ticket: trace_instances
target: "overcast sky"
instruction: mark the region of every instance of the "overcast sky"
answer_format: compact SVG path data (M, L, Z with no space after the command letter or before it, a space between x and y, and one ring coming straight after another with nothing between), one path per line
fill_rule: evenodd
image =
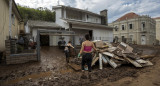
M108 9L108 21L111 22L115 20L125 14L130 12L134 12L140 15L148 15L152 17L160 17L160 0L58 0L60 1L56 0L15 0L16 2L17 3L23 6L28 6L32 8L45 7L51 9L53 5L54 6L58 5L58 1L60 5L64 5L78 8L83 9L88 9L88 10L99 14L100 11L104 9Z

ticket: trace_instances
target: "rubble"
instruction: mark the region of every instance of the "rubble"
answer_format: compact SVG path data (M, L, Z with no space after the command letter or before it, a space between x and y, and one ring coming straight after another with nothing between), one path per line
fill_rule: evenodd
M116 68L120 66L125 63L129 63L135 66L136 67L142 67L154 65L149 61L144 60L141 58L145 56L141 56L136 53L133 52L134 49L132 47L125 43L121 42L118 46L114 47L111 43L106 43L102 41L94 41L94 43L96 47L99 50L97 51L99 54L100 55L95 57L97 57L97 59L93 59L93 62L91 63L95 63L98 59L100 64L99 67L100 65L100 69L102 69L101 65L102 67L101 63L106 64L108 63L110 65L114 68ZM106 46L108 47L103 47ZM101 60L102 57L102 62Z
M119 67L124 64L131 64L136 67L140 68L141 67L149 66L153 65L152 62L151 62L147 60L142 59L145 58L152 57L154 56L149 56L145 55L141 56L138 52L136 53L134 49L135 48L133 48L127 44L122 42L120 43L116 46L114 46L110 43L106 43L102 41L98 40L99 41L93 41L97 49L97 51L93 54L94 56L92 60L92 62L91 66L94 66L96 62L99 62L99 69L103 69L103 65L107 65L108 63L111 67L115 68ZM78 64L76 63L77 65L76 66L78 67ZM76 67L75 69L77 70ZM79 66L81 66L80 64Z

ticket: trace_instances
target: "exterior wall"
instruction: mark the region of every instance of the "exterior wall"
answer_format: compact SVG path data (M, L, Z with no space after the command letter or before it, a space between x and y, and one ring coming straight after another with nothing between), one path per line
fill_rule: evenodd
M156 38L159 42L160 41L160 19L155 19L156 21ZM159 43L159 44L160 44L160 43Z
M93 33L93 37L92 40L102 40L106 42L112 42L113 40L113 31L109 29L105 28L100 28L92 27L92 28L88 26L87 28L87 26L77 25L73 25L72 28L73 26L73 31L75 31L75 34L79 35L75 37L75 41L76 45L79 45L79 41L80 37L84 37L85 34L90 32L88 31L91 30L93 31L92 35Z
M99 16L94 15L82 12L75 10L69 9L65 9L65 10L64 14L66 11L66 18L69 19L75 20L83 22L87 22L94 23L101 24L101 17Z
M5 49L5 41L9 36L9 6L6 0L0 0L0 7L1 5L0 9L1 13L0 11L0 22L1 20L0 27L0 40L1 38L0 45L0 51L4 51ZM14 19L15 24L12 24L12 38L15 38L13 37L18 36L20 28L20 24L18 19L15 15L15 21ZM13 12L12 12L13 14L15 13Z
M99 15L95 15L91 13L84 12L78 11L80 10L71 9L60 7L61 8L57 8L55 9L56 15L56 24L58 24L66 29L69 28L69 23L67 23L67 21L61 19L68 19L77 21L82 22L87 22L92 23L101 24L101 20L102 22L101 17L103 16ZM83 38L84 38L85 33L89 33L90 30L92 30L93 34L92 32L93 36L93 40L102 40L108 42L112 42L113 40L113 31L111 29L105 28L93 27L80 25L72 24L72 29L69 30L73 30L77 36L75 36L75 45L79 45L80 43L80 39ZM66 39L64 40L66 40L70 39L66 37Z
M141 45L142 44L141 41L142 43L141 37L144 36L146 37L146 45L150 45L155 44L156 40L155 39L155 21L149 17L147 16L141 16L139 17L134 19L126 20L118 22L114 22L111 24L109 25L113 27L114 27L113 33L115 38L116 35L120 40L121 41L122 41L122 37L123 35L126 39L127 37L127 42L129 42ZM145 26L143 29L142 26L142 22L145 22ZM132 29L129 28L129 24L132 24ZM122 31L122 26L123 24L125 29L123 30ZM117 28L117 32L116 30Z
M55 10L56 14L56 19L55 23L61 26L66 29L70 28L69 27L69 26L66 21L65 23L64 20L61 19L63 18L62 15L62 9L57 9ZM64 15L65 17L65 13L64 11Z

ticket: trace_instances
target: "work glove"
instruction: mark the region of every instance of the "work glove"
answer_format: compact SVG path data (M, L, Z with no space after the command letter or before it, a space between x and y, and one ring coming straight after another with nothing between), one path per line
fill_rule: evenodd
M80 58L80 52L78 55L78 58Z

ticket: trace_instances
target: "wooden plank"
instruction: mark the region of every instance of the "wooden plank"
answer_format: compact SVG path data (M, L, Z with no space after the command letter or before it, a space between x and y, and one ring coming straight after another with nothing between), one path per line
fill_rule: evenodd
M114 57L114 54L107 52L103 52L102 54L112 57Z
M139 63L129 58L125 57L125 59L136 67L142 67Z
M119 66L112 60L111 60L106 56L104 56L105 58L112 67L115 68Z
M92 63L91 66L93 66L99 58L100 57L96 57L93 61L92 59Z
M138 59L140 60L135 60L144 67L145 66L152 66L153 65L150 61L146 61L142 59Z
M103 70L101 69L103 69L102 58L102 54L99 53L99 69Z
M69 63L68 65L76 71L77 71L81 70L81 66L73 63Z
M104 64L107 64L108 63L104 56L102 54L102 60Z

